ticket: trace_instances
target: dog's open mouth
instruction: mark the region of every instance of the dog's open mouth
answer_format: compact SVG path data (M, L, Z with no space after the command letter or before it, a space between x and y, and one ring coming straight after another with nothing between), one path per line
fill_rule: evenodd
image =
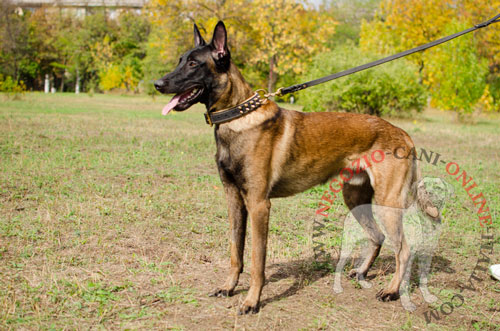
M192 87L186 91L175 95L166 106L162 109L162 115L166 115L173 109L179 111L185 110L197 102L203 91L203 88L199 87Z

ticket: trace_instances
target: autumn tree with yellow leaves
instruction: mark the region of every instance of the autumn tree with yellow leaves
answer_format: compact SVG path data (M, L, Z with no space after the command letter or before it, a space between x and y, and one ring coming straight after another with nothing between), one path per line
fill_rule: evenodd
M242 70L245 76L252 84L261 87L267 86L268 90L274 90L278 77L288 74L302 74L313 55L325 49L326 41L335 31L335 23L332 17L313 8L307 1L293 0L260 0L250 1L246 0L224 1L196 0L182 0L174 2L166 0L152 0L149 5L151 13L150 17L154 30L149 47L158 49L159 61L171 68L176 65L179 54L189 49L193 44L191 29L193 22L197 24L205 37L210 40L212 30L218 20L223 20L228 30L229 44L233 60Z
M479 101L492 100L490 92L499 88L491 89L487 83L500 85L499 71L500 67L500 25L496 24L427 51L412 55L408 59L418 65L421 81L430 89L433 99L433 106L456 111L460 114L472 112ZM382 0L380 7L372 21L364 21L361 28L360 45L363 50L385 54L389 54L405 50L462 30L484 21L500 13L500 0L485 1L465 0L445 0L441 1L425 0ZM493 95L496 100L496 109L500 109L500 91Z

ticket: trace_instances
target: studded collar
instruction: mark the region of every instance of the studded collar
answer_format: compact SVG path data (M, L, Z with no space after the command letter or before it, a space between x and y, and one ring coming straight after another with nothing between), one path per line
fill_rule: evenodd
M240 104L234 107L217 111L208 111L204 114L206 123L210 125L224 123L241 117L257 109L263 104L267 102L267 99L263 99L257 92L254 95L244 101Z

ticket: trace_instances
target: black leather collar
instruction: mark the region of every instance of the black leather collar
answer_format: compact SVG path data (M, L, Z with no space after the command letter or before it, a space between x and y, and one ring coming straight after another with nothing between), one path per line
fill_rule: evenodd
M217 111L208 111L204 114L206 123L210 125L224 123L241 117L255 110L265 103L266 103L267 99L263 99L257 92L254 95L240 104L234 107Z

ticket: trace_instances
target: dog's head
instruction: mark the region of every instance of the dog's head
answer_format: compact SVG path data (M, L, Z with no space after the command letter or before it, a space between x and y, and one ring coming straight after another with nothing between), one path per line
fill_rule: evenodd
M454 191L453 186L442 179L438 177L424 177L418 184L418 199L422 209L424 211L429 215L437 219L441 217L439 215L447 199L453 195Z
M219 21L216 26L213 33L212 41L207 45L195 23L194 28L194 35L195 47L182 55L175 70L154 82L155 87L159 92L167 94L175 94L171 101L163 108L162 114L166 115L173 109L177 111L182 111L199 102L203 103L208 106L212 101L212 91L217 90L223 82L221 82L220 76L229 70L230 66L230 53L227 46L227 33L223 22Z

